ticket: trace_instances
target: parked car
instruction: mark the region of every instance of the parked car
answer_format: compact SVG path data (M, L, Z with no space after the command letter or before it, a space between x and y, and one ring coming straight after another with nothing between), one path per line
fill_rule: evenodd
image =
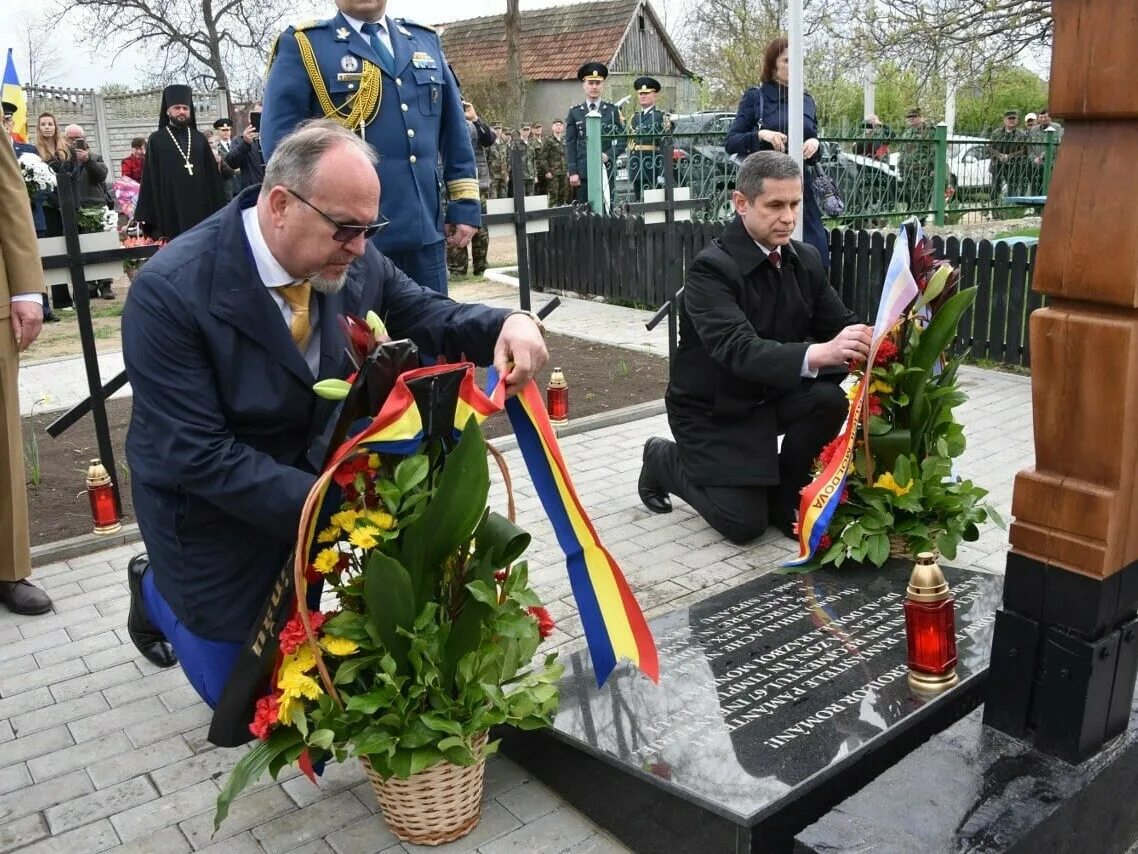
M963 198L982 194L987 195L991 193L991 161L988 140L980 137L954 136L949 142L947 152L948 179L949 185L955 187L958 197Z

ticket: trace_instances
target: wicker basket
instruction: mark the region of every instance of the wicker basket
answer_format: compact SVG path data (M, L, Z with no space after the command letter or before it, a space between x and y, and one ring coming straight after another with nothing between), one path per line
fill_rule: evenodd
M474 739L473 748L479 755L479 761L472 766L457 766L445 760L406 779L392 778L384 782L375 772L366 758L361 759L378 800L387 826L400 840L423 845L437 845L457 840L474 829L480 818L486 760L483 752L487 739L485 732Z
M896 534L889 534L889 553L891 557L907 560L916 562L917 558L916 554L912 553L904 537ZM934 556L934 560L939 561L941 557L939 550L934 545L931 550Z

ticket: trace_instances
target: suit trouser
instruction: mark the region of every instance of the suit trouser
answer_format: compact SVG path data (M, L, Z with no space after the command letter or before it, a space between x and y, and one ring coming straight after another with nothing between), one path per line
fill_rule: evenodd
M9 319L5 317L0 322L0 394L3 400L4 417L0 447L0 581L16 581L27 577L31 573L28 511L17 376L18 370L18 355Z
M380 249L397 267L418 284L438 292L445 296L447 292L446 241L440 241L418 249L396 250L388 251Z
M154 581L154 570L152 566L142 579L142 595L144 607L150 620L165 636L178 656L179 662L189 682L203 700L212 708L216 708L237 658L244 647L242 643L210 640L191 633L180 621L158 591Z
M779 478L777 485L708 485L695 482L684 467L682 447L673 442L655 443L646 463L656 484L684 500L718 532L733 542L743 543L762 535L768 524L783 525L795 519L801 489L809 482L812 464L823 446L835 437L848 412L848 401L842 388L834 381L803 379L799 388L768 404L774 407L778 430L784 437L778 458Z

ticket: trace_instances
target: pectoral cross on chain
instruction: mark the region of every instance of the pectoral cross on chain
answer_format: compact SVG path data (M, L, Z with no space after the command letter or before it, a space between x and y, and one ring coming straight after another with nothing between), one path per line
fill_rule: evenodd
M189 175L193 176L193 166L191 162L187 161L184 165L186 170Z

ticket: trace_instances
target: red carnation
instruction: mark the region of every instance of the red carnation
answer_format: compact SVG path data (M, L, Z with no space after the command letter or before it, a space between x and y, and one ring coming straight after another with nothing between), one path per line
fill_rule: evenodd
M819 458L822 468L825 468L842 449L842 437L837 437L822 448L819 454Z
M879 395L870 395L868 399L868 413L875 416L883 414L883 409Z
M494 572L494 578L496 582L500 583L504 583L507 577L507 569L502 569Z
M531 606L527 609L537 622L540 636L543 640L547 638L552 634L556 624L546 608L542 606Z
M899 354L899 347L888 337L882 340L879 345L875 355L874 366L882 366L895 360Z
M279 634L279 647L282 654L288 655L294 653L307 638L299 613L291 618ZM319 611L310 613L309 617L313 632L318 632L327 616Z
M280 691L273 694L262 697L256 703L254 720L249 724L249 730L254 736L263 741L268 739L270 730L278 721Z
M824 533L821 537L818 544L818 551L824 551L828 549L832 546L832 538L828 533Z
M367 454L357 454L338 466L333 476L334 481L342 488L353 485L357 474L367 472Z

